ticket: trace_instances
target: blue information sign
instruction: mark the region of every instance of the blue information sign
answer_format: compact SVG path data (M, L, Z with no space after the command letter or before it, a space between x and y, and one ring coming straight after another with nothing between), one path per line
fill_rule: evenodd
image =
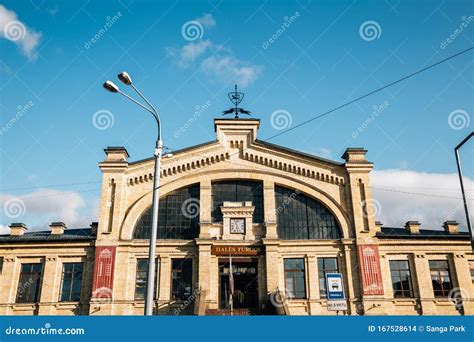
M340 300L345 299L344 288L342 278L342 274L340 273L327 273L326 275L326 279L327 299L330 300Z

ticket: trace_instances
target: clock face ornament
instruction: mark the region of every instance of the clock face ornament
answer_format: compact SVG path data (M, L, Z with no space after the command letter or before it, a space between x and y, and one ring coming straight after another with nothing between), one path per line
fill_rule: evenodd
M235 234L244 234L245 232L245 219L241 218L232 218L234 219L230 219L230 233Z

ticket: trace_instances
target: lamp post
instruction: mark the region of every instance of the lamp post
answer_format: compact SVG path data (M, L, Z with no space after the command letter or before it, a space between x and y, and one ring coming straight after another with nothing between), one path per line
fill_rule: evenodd
M468 205L465 193L463 177L462 173L461 164L459 153L459 149L472 137L474 136L474 132L472 132L467 136L454 148L456 160L461 189L463 199L463 203L466 217L466 221L468 228L470 236L471 242L471 247L474 252L474 239L470 218L469 212Z
M149 255L147 275L146 295L145 302L145 309L144 314L150 317L153 313L153 306L155 289L154 276L156 268L155 255L156 257L156 246L158 222L159 196L160 178L160 166L163 144L161 138L161 124L160 117L157 111L152 105L133 84L130 76L125 72L123 72L118 75L119 80L126 85L131 86L140 97L147 103L149 108L128 95L119 90L118 86L111 81L107 81L102 85L107 91L120 94L141 107L153 115L157 125L157 137L154 154L154 169L152 203L152 224L150 236Z

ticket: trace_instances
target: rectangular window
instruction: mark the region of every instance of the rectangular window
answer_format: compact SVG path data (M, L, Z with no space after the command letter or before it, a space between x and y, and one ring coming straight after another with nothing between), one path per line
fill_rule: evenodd
M192 259L172 259L172 299L181 299L186 300L192 293Z
M326 281L326 274L329 273L338 273L338 265L337 258L318 258L318 273L320 293L320 298L327 298Z
M301 258L295 259L284 259L285 282L286 288L286 295L291 299L301 299L306 298L305 272L305 266L304 259Z
M4 258L2 257L0 257L0 274L2 273L3 269Z
M135 296L137 300L145 299L146 289L147 277L148 263L148 259L137 259L136 272ZM159 266L158 259L155 259L155 277L154 281L155 285L154 299L156 299L156 295L158 290L157 278Z
M17 290L17 294L16 303L34 303L39 301L40 293L40 289L42 270L42 263L30 263L26 264L22 264L21 267L19 281Z
M447 297L452 288L452 284L451 282L448 261L444 260L430 260L429 263L431 277L434 294L435 297Z
M83 265L82 261L77 263L64 263L63 265L61 286L60 301L79 301L81 298L82 283L83 275Z
M413 298L413 293L411 277L409 263L407 260L392 260L388 263L390 264L390 268L394 298Z

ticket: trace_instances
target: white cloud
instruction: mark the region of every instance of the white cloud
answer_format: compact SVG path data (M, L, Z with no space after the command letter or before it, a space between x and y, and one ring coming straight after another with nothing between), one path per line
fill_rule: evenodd
M213 14L206 13L201 17L194 19L197 21L207 28L211 28L216 26L216 22L212 15Z
M406 221L417 220L421 222L423 229L440 229L444 221L451 220L457 220L465 229L465 215L461 195L458 174L448 174L428 173L403 170L381 170L371 172L371 182L373 197L381 203L381 209L376 218L383 222L384 226L403 227ZM474 198L474 180L465 177L465 183L467 198ZM459 198L459 199L424 196L402 193L402 192L418 193ZM470 208L473 208L473 201L470 201ZM376 188L388 189L392 191L381 190Z
M253 65L247 65L238 59L232 56L209 56L201 62L201 70L210 76L221 80L225 82L235 82L244 87L254 82L260 74L262 70L261 66Z
M166 49L168 54L179 67L186 68L191 67L195 62L199 62L200 70L208 76L224 82L235 82L242 86L246 86L254 82L259 76L263 68L257 65L248 64L236 57L231 48L215 43L209 39L205 39L188 43L179 48L169 47ZM211 14L204 14L202 17L194 19L204 27L208 28L212 28L216 26L216 22Z
M17 14L13 11L9 10L2 5L0 5L0 37L11 41L20 47L22 53L31 60L37 59L37 53L36 49L41 38L41 33L29 28L22 22L18 20Z
M47 189L39 189L31 193L17 196L10 194L0 194L1 224L1 229L13 222L23 222L29 227L35 229L48 229L50 222L59 221L65 222L67 226L74 228L80 226L89 226L91 216L81 214L80 210L85 207L85 202L79 193Z

